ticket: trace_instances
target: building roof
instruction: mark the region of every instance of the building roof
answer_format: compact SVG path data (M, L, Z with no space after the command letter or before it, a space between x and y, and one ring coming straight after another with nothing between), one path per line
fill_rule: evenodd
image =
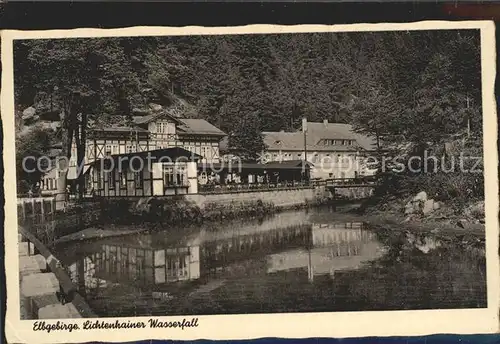
M182 123L178 128L182 131L178 134L198 134L218 136L226 136L226 134L218 128L211 124L207 121L203 119L185 119L183 118L178 120Z
M161 117L167 117L173 121L178 124L179 133L180 135L184 134L186 135L191 134L204 135L221 136L221 137L226 135L225 133L207 121L203 119L182 118L178 118L171 115L164 111L159 113L143 116L134 116L133 118L134 124L141 125L149 123Z
M263 134L265 146L266 145L268 151L276 151L280 150L287 151L304 151L304 135L300 132L288 133L290 132L264 132ZM360 149L360 147L355 145L354 146L334 145L319 145L317 144L320 138L311 138L308 132L307 141L307 150L311 152L316 151L350 151L354 152Z
M171 147L173 148L160 149L154 150L111 155L105 158L98 159L93 162L94 165L101 164L101 161L108 161L110 164L110 158L116 163L128 164L130 161L139 163L139 161L143 161L143 166L144 168L149 161L152 163L159 162L182 162L197 161L203 158L201 155L195 153L179 147Z
M305 162L304 160L286 160L284 161L278 162L274 161L266 163L265 165L269 168L276 168L280 169L281 168L294 167L298 167L302 168L304 164L309 167L314 166L313 164L309 162Z
M146 124L151 122L161 117L167 117L175 122L179 123L179 119L171 115L165 111L161 111L156 113L143 116L133 116L133 122L138 125Z
M352 126L348 124L321 122L307 122L307 149L311 151L346 151L369 150L374 149L374 139L354 132ZM304 151L304 134L300 131L296 132L263 132L264 142L269 150L279 150ZM351 146L343 145L323 145L318 143L323 139L354 140L355 144Z
M142 132L146 133L149 131L148 130L138 127L109 127L105 128L93 129L94 132L125 132L130 133L128 132L133 132L137 131L138 132Z

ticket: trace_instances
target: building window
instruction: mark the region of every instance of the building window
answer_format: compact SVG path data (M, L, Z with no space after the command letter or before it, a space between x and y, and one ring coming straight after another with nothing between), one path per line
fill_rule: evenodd
M98 189L102 189L103 183L103 174L101 173L99 173L97 177L97 187Z
M174 134L175 132L175 130L172 123L167 122L163 121L159 121L157 124L157 133L162 134Z
M167 186L173 186L174 184L174 169L172 165L163 165L163 177L164 185Z
M143 188L144 178L143 180L143 175L142 171L138 171L140 172L134 172L135 185L137 189L141 189Z
M185 167L181 165L182 166L176 166L175 170L176 174L176 185L181 186L183 186L187 184L185 178Z
M112 154L119 154L119 146L115 144L113 145L112 146Z
M112 154L112 146L110 145L106 145L105 148L105 155L108 156Z
M112 172L108 172L108 188L111 189L115 189L116 181L115 175L115 171L110 171Z
M116 274L118 269L117 250L115 246L110 246L109 249L110 256L109 263L110 261L110 266L109 273L113 275L115 275Z
M128 153L132 153L133 151L133 145L127 145L126 148L126 152Z
M122 188L122 189L127 187L127 177L126 173L122 172L119 173L120 177L120 188Z
M186 186L187 184L186 168L182 165L163 165L163 170L164 186Z

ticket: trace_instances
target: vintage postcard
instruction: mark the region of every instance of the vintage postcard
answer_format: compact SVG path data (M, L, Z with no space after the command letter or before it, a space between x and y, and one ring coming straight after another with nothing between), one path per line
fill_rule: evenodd
M499 263L497 121L494 95L495 65L495 27L490 21L324 26L271 26L97 29L2 32L2 66L1 111L3 123L6 203L5 241L8 295L6 331L10 343L56 343L153 339L217 339L391 336L443 333L491 333L499 331Z

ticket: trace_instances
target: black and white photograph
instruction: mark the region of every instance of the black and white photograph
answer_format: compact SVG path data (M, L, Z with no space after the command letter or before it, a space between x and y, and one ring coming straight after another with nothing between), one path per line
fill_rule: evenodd
M4 126L4 135L10 135L14 151L4 162L16 177L6 181L18 202L8 216L16 216L9 231L17 234L17 243L5 241L17 250L18 269L19 320L37 320L34 331L48 332L49 321L88 318L143 319L148 328L168 327L162 317L186 316L182 328L197 327L203 316L222 315L329 313L487 309L490 289L486 255L487 211L487 190L498 183L486 160L496 157L496 118L489 92L486 99L490 114L485 111L483 27L448 28L372 30L310 30L218 34L128 35L97 37L15 38L11 42L12 94L3 97L2 117L13 116Z

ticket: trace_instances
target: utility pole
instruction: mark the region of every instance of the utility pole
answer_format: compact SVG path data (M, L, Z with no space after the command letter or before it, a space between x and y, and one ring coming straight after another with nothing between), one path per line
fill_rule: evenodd
M469 99L470 101L468 94L466 98L467 117L467 138L470 138L471 125L470 124L470 117L469 106L470 104Z
M302 128L304 136L304 159L307 163L307 119L304 117L302 121Z
M305 174L306 174L307 158L307 118L304 117L302 121L302 128L304 136L304 163L302 169L303 174L304 172L304 177L306 177Z

